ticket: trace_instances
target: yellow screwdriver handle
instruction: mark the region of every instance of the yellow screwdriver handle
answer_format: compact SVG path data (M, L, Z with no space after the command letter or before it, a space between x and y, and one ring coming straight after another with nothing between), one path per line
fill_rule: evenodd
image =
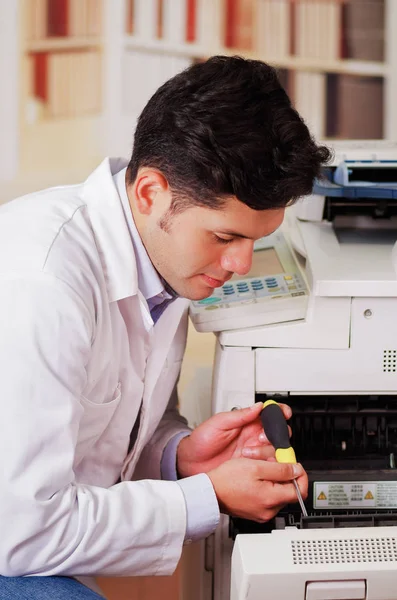
M278 403L273 400L267 400L263 405L260 417L264 431L270 443L274 446L276 459L280 463L295 463L297 462L294 450L291 446L290 443L288 428L286 420L282 411Z

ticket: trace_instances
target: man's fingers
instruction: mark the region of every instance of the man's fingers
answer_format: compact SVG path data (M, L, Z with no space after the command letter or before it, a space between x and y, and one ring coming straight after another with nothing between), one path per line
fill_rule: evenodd
M213 417L214 423L218 428L223 430L234 429L249 424L257 419L262 409L263 404L262 402L258 402L247 408L246 408L219 413Z
M285 506L286 504L299 503L295 486L291 483L276 483L274 486L269 499L273 502L277 502Z
M274 457L275 453L274 448L270 445L264 445L266 446L260 445L262 446L248 447L244 447L241 452L242 457L250 458L258 460L267 460L271 457Z
M263 407L263 402L258 402L249 407L225 412L219 413L213 417L215 426L223 430L227 430L242 427L256 420L259 416ZM290 407L285 404L279 404L286 419L290 418L292 414Z
M256 476L261 480L281 483L290 481L304 475L304 468L298 463L293 464L289 463L281 463L266 461L259 461L255 463L256 467Z
M279 405L283 413L286 420L288 420L290 419L292 415L292 411L290 407L287 404L279 403Z
M299 476L296 480L302 496L304 499L307 498L308 494L308 478L305 473L303 476Z

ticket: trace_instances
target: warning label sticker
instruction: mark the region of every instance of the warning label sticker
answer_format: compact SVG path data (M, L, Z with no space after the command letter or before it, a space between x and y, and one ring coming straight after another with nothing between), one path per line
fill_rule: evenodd
M369 482L314 482L314 494L313 504L315 509L333 508L342 509L348 509L355 508L362 509L369 508L388 509L397 508L397 482L391 481L374 481Z

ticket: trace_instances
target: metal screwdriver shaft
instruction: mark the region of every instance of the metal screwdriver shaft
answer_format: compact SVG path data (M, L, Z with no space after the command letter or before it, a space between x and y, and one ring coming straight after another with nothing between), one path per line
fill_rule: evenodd
M307 517L308 515L302 496L298 485L295 479L294 478L293 483L294 485L296 490L297 496L302 512L303 515Z
M264 431L270 443L274 446L276 459L280 463L297 463L295 453L290 444L287 422L278 403L273 400L268 400L263 404L263 408L261 414L261 420ZM303 501L299 487L295 479L293 481L301 509L304 516L309 516Z

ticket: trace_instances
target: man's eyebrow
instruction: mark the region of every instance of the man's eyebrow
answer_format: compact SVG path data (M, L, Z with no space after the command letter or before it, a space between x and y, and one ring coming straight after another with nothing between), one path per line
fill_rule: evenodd
M218 233L228 235L239 238L246 239L254 239L250 237L232 230L227 229L223 229L218 231ZM273 231L268 233L264 236L261 237L268 237L274 233L280 228L276 227Z

